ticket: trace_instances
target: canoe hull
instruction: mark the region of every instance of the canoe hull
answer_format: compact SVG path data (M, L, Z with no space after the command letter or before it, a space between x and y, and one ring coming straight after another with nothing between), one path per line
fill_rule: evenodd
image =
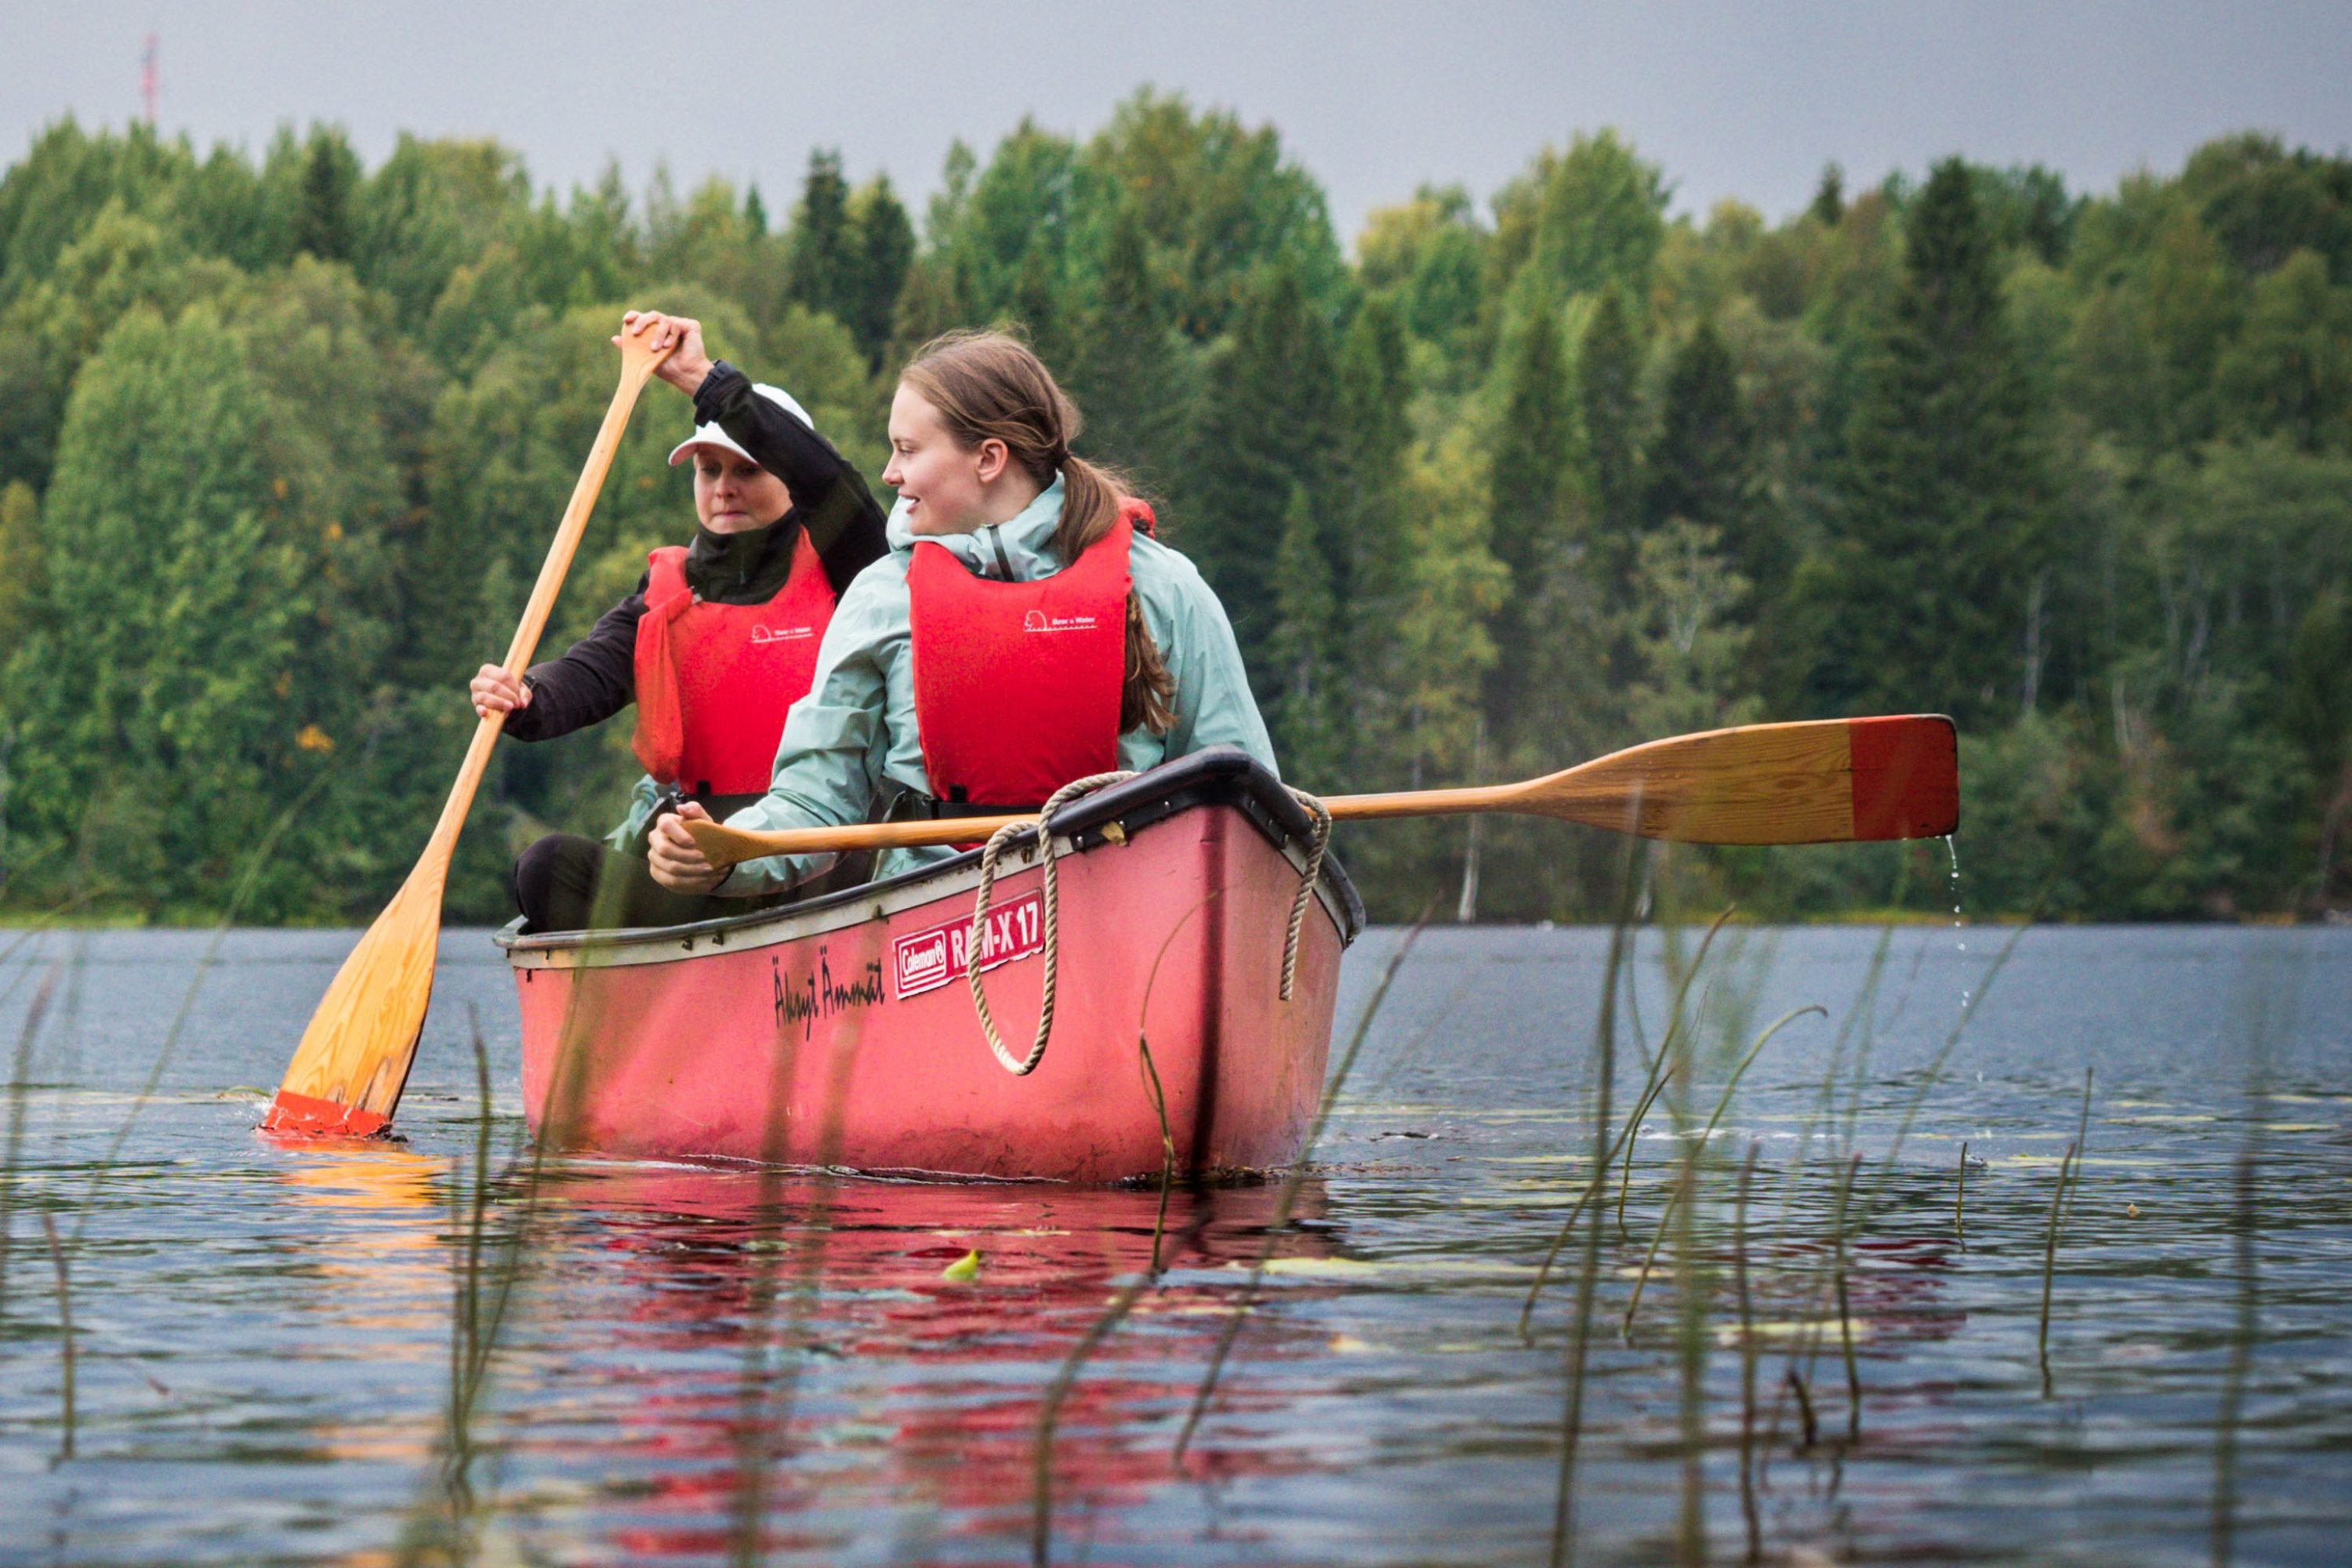
M1284 932L1304 859L1302 840L1268 819L1261 774L1225 768L1227 787L1139 793L1139 809L1101 817L1095 831L1055 841L1060 884L1055 1026L1042 1063L1026 1078L1010 1074L988 1049L960 963L978 873L969 861L797 909L659 933L507 939L522 1012L524 1101L534 1130L558 1145L633 1156L725 1158L793 1165L1096 1183L1158 1175L1167 1156L1150 1069L1156 1069L1178 1173L1193 1175L1280 1166L1295 1159L1323 1086L1341 952L1361 913L1336 867L1308 907L1291 1001L1277 996ZM1045 968L1034 847L1001 866L982 976L1001 1036L1017 1058L1034 1037Z

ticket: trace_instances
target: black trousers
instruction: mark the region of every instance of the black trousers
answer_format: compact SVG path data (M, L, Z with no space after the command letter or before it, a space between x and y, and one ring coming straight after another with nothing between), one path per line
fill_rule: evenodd
M553 832L523 850L508 877L515 893L515 903L530 931L586 931L629 926L685 926L687 922L749 912L784 898L714 898L709 893L674 893L656 880L643 856L625 856L598 839L584 839L572 832Z
M541 931L673 925L751 912L845 885L842 865L811 884L755 899L679 894L656 883L644 857L623 855L601 841L573 835L552 835L534 842L515 862L510 872L510 889L530 931Z

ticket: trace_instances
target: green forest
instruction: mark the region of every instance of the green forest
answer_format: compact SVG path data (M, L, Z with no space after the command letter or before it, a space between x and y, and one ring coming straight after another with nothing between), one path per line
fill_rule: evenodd
M717 353L793 391L877 487L894 368L929 334L954 325L1018 323L1087 411L1085 451L1126 468L1228 605L1290 782L1324 793L1527 777L1645 738L1755 720L1937 710L1960 722L1967 910L2067 919L2319 918L2352 900L2352 162L2240 133L2105 193L2073 192L2051 171L1948 162L1851 190L1832 165L1807 210L1775 223L1738 202L1677 216L1672 174L1608 130L1542 150L1502 189L1420 188L1344 237L1278 133L1147 89L1083 140L1024 123L985 154L959 143L921 209L819 149L792 192L653 180L550 192L495 142L406 139L371 169L333 127L283 131L263 153L58 122L0 181L0 910L163 921L350 921L373 915L415 858L473 724L463 679L503 650L615 380L609 335L625 306L695 313ZM1606 837L1554 824L1454 821L1348 829L1338 844L1378 916L1456 910L1474 844L1480 919L1605 917L1621 852ZM452 917L503 921L507 859L539 832L608 826L635 773L625 721L556 743L502 746L451 875ZM1700 895L1766 919L1950 905L1945 846L1681 852ZM552 654L633 585L648 549L690 533L689 481L663 462L690 411L659 386L642 401L541 651Z

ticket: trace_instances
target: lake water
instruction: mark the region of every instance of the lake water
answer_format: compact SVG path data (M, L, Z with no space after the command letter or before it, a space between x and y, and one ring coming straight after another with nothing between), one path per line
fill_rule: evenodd
M1609 932L1445 929L1425 933L1396 977L1281 1235L1274 1184L1173 1196L1164 1272L1150 1280L1156 1194L884 1182L572 1160L525 1180L511 981L483 932L446 933L440 984L394 1147L284 1150L252 1128L350 933L230 933L117 932L38 935L0 964L0 1050L18 1052L30 1000L49 984L47 1016L5 1104L6 1260L0 1293L0 1563L730 1561L841 1563L1027 1562L1036 1529L1040 1411L1074 1347L1100 1333L1056 1406L1045 1550L1089 1563L1542 1563L1554 1554L1585 1246L1582 1221L1521 1332L1522 1302L1591 1170L1595 1041ZM1590 1287L1564 1553L1581 1563L1717 1560L2190 1563L2327 1563L2352 1552L2352 931L2059 928L2029 932L1987 987L2002 931L1729 931L1693 989L1690 1061L1643 1120L1620 1227L1611 1178ZM1641 941L1634 1010L1622 1014L1613 1114L1624 1117L1671 1009L1661 937ZM1221 1337L1267 1252L1263 1287L1181 1461L1171 1451ZM1817 1003L1766 1045L1693 1162L1734 1056L1783 1011ZM1349 955L1341 1033L1401 938L1376 931ZM48 1215L70 1270L74 1419L68 1425ZM2086 1142L2053 1252L2050 1215L2092 1068ZM486 1041L494 1100L482 1118L469 1019ZM942 1277L976 1249L975 1279Z

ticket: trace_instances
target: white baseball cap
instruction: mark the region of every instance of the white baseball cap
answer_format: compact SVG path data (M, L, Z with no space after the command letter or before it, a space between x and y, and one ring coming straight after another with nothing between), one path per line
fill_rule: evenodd
M677 467L697 447L709 447L735 454L753 462L757 462L715 422L697 426L688 438L674 448L668 458L668 466ZM774 386L763 384L754 384L754 393L781 406L814 432L814 423L803 406L788 394Z

